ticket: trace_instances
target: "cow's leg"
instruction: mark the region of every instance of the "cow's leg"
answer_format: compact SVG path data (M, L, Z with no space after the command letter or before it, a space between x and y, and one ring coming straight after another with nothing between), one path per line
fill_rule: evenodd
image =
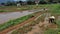
M50 24L50 20L49 18L49 22Z
M50 18L49 21L50 24L52 22Z
M53 22L51 18L50 22L51 20L51 24Z

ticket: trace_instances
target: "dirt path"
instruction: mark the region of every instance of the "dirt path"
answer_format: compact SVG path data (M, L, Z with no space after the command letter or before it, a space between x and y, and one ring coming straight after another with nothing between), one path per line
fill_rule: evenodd
M29 32L26 34L44 34L44 31L48 29L48 28L57 29L57 25L53 24L50 24L46 22L42 23L44 22L40 22L40 23L32 27L34 28Z
M26 34L44 34L44 31L48 29L48 28L57 29L57 25L55 24L48 23L48 16L51 16L47 14L45 17L44 22L38 22L40 23L32 27L34 28L29 32Z
M1 32L0 33L1 34L5 34L15 29L17 29L25 24L31 22L29 21L33 21L36 17L33 17L31 18L26 21L25 21L22 23L12 27L10 27L6 29ZM42 13L37 13L36 16L40 15Z
M33 27L32 31L31 31L26 34L43 34L44 31L47 27L48 22L44 21L45 22L40 22L40 23L34 26Z

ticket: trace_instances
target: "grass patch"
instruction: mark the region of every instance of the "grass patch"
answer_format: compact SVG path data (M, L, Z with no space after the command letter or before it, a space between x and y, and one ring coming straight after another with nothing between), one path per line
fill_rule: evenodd
M25 25L22 27L21 27L18 29L12 32L11 34L24 34L32 30L32 27L38 23L34 21L30 22L29 24Z
M23 16L23 17L12 20L8 21L8 22L1 25L0 26L0 31L1 31L9 27L19 24L26 20L27 20L33 16L32 13L31 15Z
M38 5L38 7L34 5L28 5L26 6L17 7L15 6L8 6L0 7L0 12L8 12L19 11L30 10L35 9L39 9L40 7Z
M12 11L4 10L0 10L0 12L10 12Z
M28 32L32 30L32 25L31 27L32 23L25 25L22 27L21 27L18 29L12 32L11 34L23 34Z
M44 5L49 8L48 13L52 13L51 14L58 17L59 14L60 16L60 4L51 4L50 6L48 5ZM60 34L60 20L57 20L56 22L58 26L59 27L55 30L48 28L48 30L46 30L45 29L44 34Z
M57 30L49 29L45 31L44 34L58 34L58 31Z
M59 13L60 15L60 9L59 11L60 7L60 4L45 4L43 5L41 4L37 6L35 5L28 5L19 7L15 6L8 6L0 7L0 10L5 10L0 12L6 12L9 11L7 12L18 11L22 11L27 10L38 9L45 8L49 9L49 12L54 13ZM18 10L18 8L19 8L19 9Z

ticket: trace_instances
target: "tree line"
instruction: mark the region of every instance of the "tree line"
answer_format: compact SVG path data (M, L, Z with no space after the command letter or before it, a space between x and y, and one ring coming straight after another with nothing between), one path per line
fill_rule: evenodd
M19 3L22 5L25 4L29 5L33 5L37 3L34 3L38 1L36 0L32 1L33 0L29 0L25 2L21 1L15 2L11 2L9 1L5 3L1 3L1 5L10 6L15 5ZM38 0L39 1L38 4L49 4L56 3L60 3L60 0Z

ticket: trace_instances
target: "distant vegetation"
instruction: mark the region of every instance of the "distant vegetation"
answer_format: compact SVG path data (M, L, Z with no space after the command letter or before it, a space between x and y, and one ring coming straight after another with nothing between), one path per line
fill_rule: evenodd
M60 3L60 0L27 0L26 2L20 1L13 2L9 1L8 1L5 3L1 3L1 5L10 6L16 6L17 3L20 3L22 5L27 5L25 4L30 5L35 5L36 3L35 2L39 1L38 4L51 4Z
M19 11L30 10L36 9L40 9L45 8L50 10L47 12L56 13L60 13L60 9L59 11L60 7L60 4L45 4L43 5L41 4L37 6L35 5L30 5L18 7L14 6L8 6L0 7L0 12L8 12ZM7 11L7 9L8 9L8 10Z
M0 7L0 12L9 12L20 11L28 10L39 9L43 8L43 6L39 5L38 6L34 5L26 5L28 6L23 6L19 7L15 6L4 6Z

